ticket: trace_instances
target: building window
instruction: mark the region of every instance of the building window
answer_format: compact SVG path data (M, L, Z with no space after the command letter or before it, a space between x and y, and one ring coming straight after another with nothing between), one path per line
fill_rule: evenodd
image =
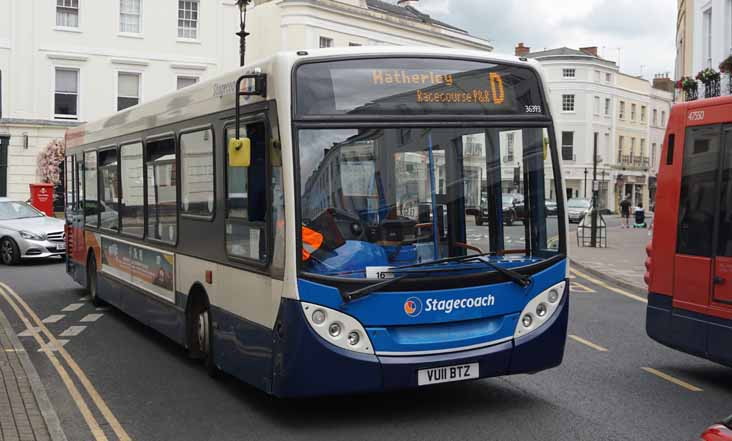
M653 142L651 152L650 151L651 158L651 167L655 167L656 163L656 154L657 144Z
M647 157L646 148L646 140L643 138L641 138L640 141L640 147L639 156L643 158L646 157Z
M594 107L593 105L594 111L594 115L599 115L600 113L600 97L596 96L594 98Z
M600 82L601 80L601 72L596 70L595 73L595 78L596 82Z
M214 212L214 150L213 133L211 129L206 129L182 134L180 138L181 166L181 186L182 212L187 214L210 217Z
M710 8L702 13L702 59L704 64L704 68L712 68L712 8Z
M624 145L624 136L619 136L618 143L618 150L617 161L618 163L622 163L622 157Z
M334 43L333 39L332 38L322 37L322 35L319 39L319 47L322 48L329 48L333 47Z
M562 111L565 112L574 112L575 110L575 95L562 95Z
M178 5L178 38L191 39L196 39L198 38L199 6L199 0L179 0Z
M147 237L154 240L175 243L177 239L177 224L176 163L176 152L174 139L165 139L146 143L147 197Z
M57 119L78 119L78 100L79 78L79 71L74 69L69 69L57 68L55 72L54 117Z
M657 109L653 109L652 125L656 126L658 122L658 111Z
M611 100L610 98L606 98L605 100L605 104L604 115L606 116L610 116L611 112Z
M575 78L576 76L576 69L572 68L564 68L563 71L563 78Z
M625 117L625 103L624 101L620 101L619 112L619 117L620 119L624 119Z
M140 79L141 75L138 73L134 73L118 72L118 87L117 110L120 111L133 106L139 104L140 100Z
M357 43L349 42L349 47L359 47L363 45L359 43Z
M637 111L636 113L637 105L635 104L631 104L631 121L636 121Z
M121 175L120 179L121 183L121 198L119 211L121 216L121 224L122 232L137 237L142 238L144 233L144 187L143 164L143 146L141 142L137 142L132 144L123 145L120 150L121 168L120 166Z
M644 123L647 121L647 110L646 106L641 106L641 122L645 122Z
M137 34L141 33L141 0L120 0L120 32L127 33L133 33Z
M562 160L569 161L574 161L573 144L574 136L574 132L562 132Z
M507 154L504 162L513 162L514 160L514 152L515 138L514 133L508 133L507 136Z
M56 26L62 27L77 28L79 27L79 0L56 0Z
M664 127L665 127L666 123L666 113L667 112L663 111L661 113L661 126Z
M183 89L183 88L194 85L194 84L198 83L199 79L198 77L182 76L178 76L177 79L177 90Z
M610 73L606 73L605 78L606 82L608 82L608 83L612 81L612 75Z
M631 158L636 156L636 138L634 137L632 138L631 139L631 147L630 152Z

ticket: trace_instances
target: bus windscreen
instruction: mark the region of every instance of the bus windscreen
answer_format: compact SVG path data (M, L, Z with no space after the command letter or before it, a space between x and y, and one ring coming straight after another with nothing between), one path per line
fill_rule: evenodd
M451 115L544 115L547 110L543 102L537 75L532 69L511 65L451 59L400 58L345 60L304 64L299 67L296 74L297 88L296 115L301 116L387 115Z

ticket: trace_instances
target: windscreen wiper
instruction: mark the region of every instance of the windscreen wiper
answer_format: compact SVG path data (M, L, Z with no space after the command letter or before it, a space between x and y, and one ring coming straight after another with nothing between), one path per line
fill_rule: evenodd
M524 288L531 284L531 279L528 277L510 269L504 268L489 261L481 259L481 257L491 256L491 253L480 253L482 254L477 254L462 256L457 256L435 260L434 261L424 262L392 268L392 271L396 270L405 269L444 263L455 263L473 261L481 262L489 266L513 282Z
M343 299L347 302L355 300L364 297L373 292L387 287L400 281L406 278L408 276L400 276L380 282L375 283L359 289L342 294Z

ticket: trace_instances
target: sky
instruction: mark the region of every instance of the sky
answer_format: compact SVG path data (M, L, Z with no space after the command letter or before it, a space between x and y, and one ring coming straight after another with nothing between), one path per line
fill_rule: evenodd
M522 42L533 51L556 48L564 46L576 49L580 47L597 46L601 57L618 62L622 72L632 75L642 75L650 80L654 74L667 72L673 75L675 58L676 0L418 0L417 8L437 19L466 30L476 36L487 39L494 45L496 52L513 54L517 43Z

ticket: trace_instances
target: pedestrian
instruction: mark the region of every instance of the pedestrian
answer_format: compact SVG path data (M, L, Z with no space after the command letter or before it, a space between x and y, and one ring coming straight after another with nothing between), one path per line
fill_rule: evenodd
M630 212L630 208L632 204L631 200L629 195L620 203L622 222L622 228L630 228L629 224Z

